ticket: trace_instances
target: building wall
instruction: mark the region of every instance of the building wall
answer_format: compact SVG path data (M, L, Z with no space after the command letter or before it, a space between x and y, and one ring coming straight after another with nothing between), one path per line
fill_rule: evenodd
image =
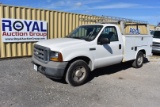
M3 18L23 19L32 20L36 20L47 21L48 23L48 39L55 38L64 37L64 36L69 34L73 29L80 25L85 24L90 24L94 22L85 22L79 21L79 18L85 18L92 19L96 18L96 16L92 16L79 14L69 13L54 11L49 10L37 9L22 7L16 7L12 6L0 5L0 19ZM0 38L0 58L12 57L16 57L31 56L32 54L33 46L34 42L20 43L3 43L2 40L2 35ZM2 29L1 27L2 23L0 20L0 29ZM0 31L0 35L1 34L1 30Z
M150 30L156 30L156 26L154 25L150 25Z
M80 21L79 18L81 18L96 19L100 17L80 14L71 13L61 12L49 10L39 9L23 7L11 6L4 5L0 5L0 19L3 18L21 19L32 20L36 20L47 21L48 23L48 39L64 37L64 36L69 34L71 31L80 25L87 24L92 24L95 22L88 22ZM34 42L15 43L3 43L2 40L2 35L0 38L0 58L16 57L31 56L32 54L33 46ZM142 34L146 34L147 31L145 27L143 25L140 29ZM125 30L128 34L130 31L129 32L130 27L136 27L134 26L130 26L125 29ZM2 28L2 23L0 20L0 34L2 34L1 30Z

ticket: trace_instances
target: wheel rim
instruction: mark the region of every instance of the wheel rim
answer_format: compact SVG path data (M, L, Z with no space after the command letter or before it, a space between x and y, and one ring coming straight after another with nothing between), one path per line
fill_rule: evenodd
M80 66L81 67L77 67L74 71L73 76L73 80L76 82L81 82L86 76L86 69L84 67Z
M143 55L139 55L138 60L137 58L137 63L139 66L142 65L143 61Z

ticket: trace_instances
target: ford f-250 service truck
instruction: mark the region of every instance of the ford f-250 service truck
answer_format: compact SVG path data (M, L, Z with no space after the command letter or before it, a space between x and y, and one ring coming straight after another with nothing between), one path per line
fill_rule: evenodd
M73 86L76 86L81 85L85 83L88 77L90 72L98 68L107 66L123 62L129 61L133 61L133 67L137 68L142 67L144 61L144 57L151 55L152 45L152 36L150 35L122 35L120 30L118 26L114 24L94 24L90 25L84 25L80 26L67 36L68 37L62 38L52 39L35 43L34 48L34 53L32 59L33 59L34 67L35 70L40 72L44 74L49 77L54 78L60 79L61 78L65 78L66 82Z

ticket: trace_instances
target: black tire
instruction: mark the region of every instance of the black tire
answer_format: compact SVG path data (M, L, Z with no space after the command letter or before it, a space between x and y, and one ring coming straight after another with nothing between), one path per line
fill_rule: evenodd
M67 83L73 86L79 86L83 84L87 81L89 75L90 69L85 61L81 60L77 60L73 62L72 62L68 69L66 74L65 79Z
M140 51L141 52L138 52L136 59L133 61L132 66L135 68L139 68L143 66L144 60L144 53Z

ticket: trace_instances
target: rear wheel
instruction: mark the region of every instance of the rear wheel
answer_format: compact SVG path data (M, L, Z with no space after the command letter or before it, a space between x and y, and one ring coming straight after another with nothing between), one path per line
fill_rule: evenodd
M132 66L136 68L139 68L143 66L144 60L144 53L140 51L141 52L138 52L136 59L133 61Z
M81 85L85 83L89 75L90 70L86 62L82 60L77 60L72 63L71 64L68 69L66 75L65 79L67 83L73 86L77 86Z

